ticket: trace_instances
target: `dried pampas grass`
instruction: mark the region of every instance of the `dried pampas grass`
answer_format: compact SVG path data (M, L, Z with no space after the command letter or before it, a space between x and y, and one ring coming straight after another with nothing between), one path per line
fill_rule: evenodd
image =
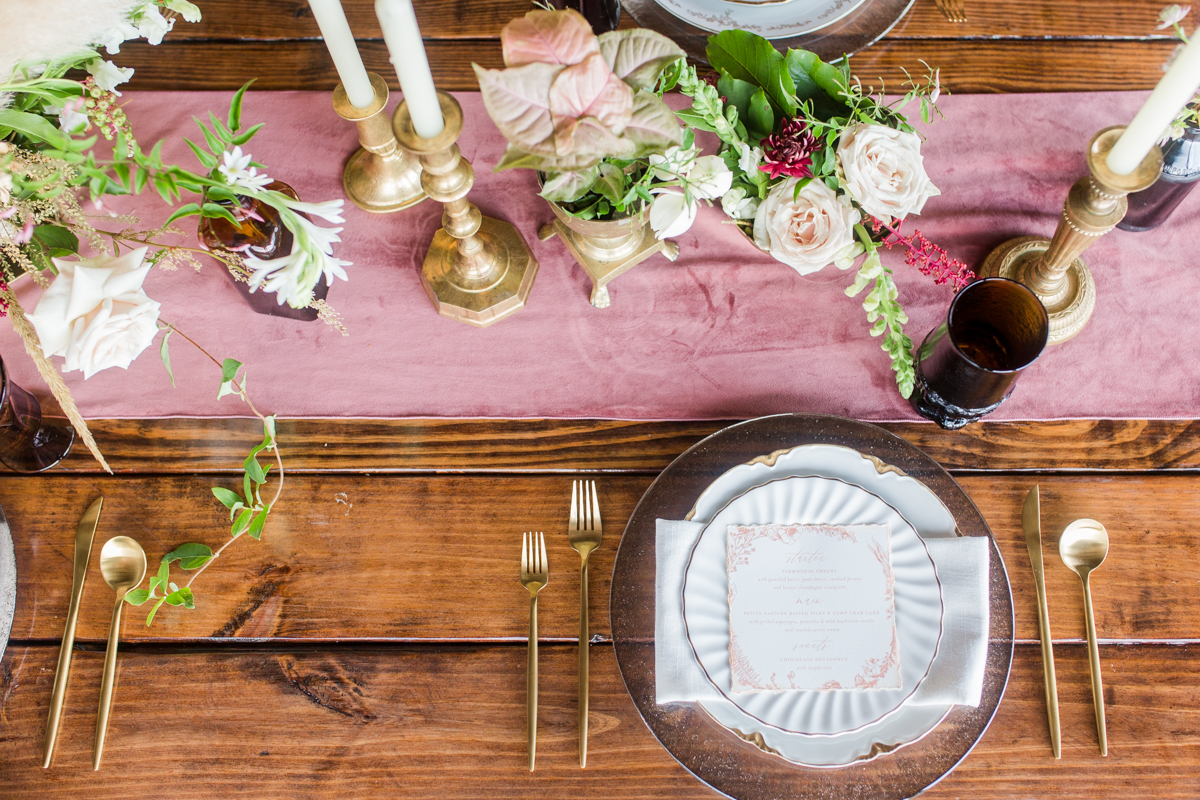
M19 63L25 61L44 61L60 58L90 47L102 38L103 32L121 23L139 3L135 0L0 0L0 82L8 81Z

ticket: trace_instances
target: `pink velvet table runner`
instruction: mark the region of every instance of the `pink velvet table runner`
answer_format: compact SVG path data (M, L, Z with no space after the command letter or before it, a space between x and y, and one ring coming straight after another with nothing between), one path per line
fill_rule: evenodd
M442 212L431 200L409 211L375 217L348 205L339 256L355 263L328 296L350 332L346 338L318 322L302 323L254 314L212 261L201 272L153 270L144 287L167 319L220 358L231 357L249 364L252 393L260 410L290 417L448 417L702 419L751 417L781 412L826 412L875 421L917 418L898 394L887 357L869 332L860 300L843 295L852 275L830 268L806 279L753 248L715 207L702 209L674 264L656 256L610 284L612 307L600 310L588 305L590 283L557 239L539 243L537 229L552 218L529 171L490 172L505 147L474 93L463 93L466 128L458 144L477 172L471 198L484 213L516 224L541 264L527 308L488 329L477 329L437 316L420 286L418 268ZM993 419L1200 418L1200 314L1200 271L1196 256L1200 197L1197 192L1157 232L1112 232L1085 255L1099 289L1094 318L1078 338L1044 352ZM1129 120L1146 95L1139 93L948 96L939 101L946 118L926 127L925 164L941 193L910 224L972 266L1012 235L1053 233L1068 186L1086 172L1084 150L1093 132ZM341 197L341 165L356 146L356 129L333 114L328 93L251 93L246 98L244 120L268 125L246 148L309 201ZM92 419L244 415L236 399L216 400L217 369L182 340L171 340L177 388L172 387L154 346L125 371L110 369L85 381L78 371L65 376L84 414ZM196 166L179 135L196 136L191 117L213 109L223 116L230 93L128 93L126 110L143 145L170 136L163 158ZM911 321L905 330L917 342L944 318L952 292L921 275L895 252L887 255ZM0 325L0 352L17 382L44 396L46 390L11 327ZM151 191L134 204L147 224L163 219L163 204ZM21 301L31 310L39 290L22 280Z

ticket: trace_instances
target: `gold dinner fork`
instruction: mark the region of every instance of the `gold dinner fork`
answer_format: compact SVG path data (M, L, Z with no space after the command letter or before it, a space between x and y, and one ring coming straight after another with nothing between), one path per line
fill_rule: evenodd
M571 546L581 555L580 588L578 708L579 722L579 756L581 768L586 766L589 694L589 635L588 612L588 559L591 552L602 543L602 525L594 481L577 481L573 482L568 534Z
M548 582L548 564L543 533L527 533L523 534L523 544L521 562L521 583L530 592L530 613L527 676L527 721L529 770L533 772L535 765L537 720L538 665L537 636L537 594Z
M956 23L967 22L963 0L934 0L939 10L949 22Z

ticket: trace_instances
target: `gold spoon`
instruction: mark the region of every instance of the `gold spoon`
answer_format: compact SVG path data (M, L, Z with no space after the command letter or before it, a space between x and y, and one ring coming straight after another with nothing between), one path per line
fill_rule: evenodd
M1078 574L1082 582L1090 673L1098 737L1101 754L1107 756L1107 744L1105 714L1099 656L1089 582L1090 573L1104 563L1109 547L1109 537L1103 525L1092 519L1079 519L1069 524L1059 539L1059 554L1066 566Z
M134 539L124 536L117 536L106 542L102 549L100 560L101 573L107 584L116 591L116 600L111 623L105 661L99 709L97 717L94 751L94 770L99 770L110 710L115 678L117 647L120 628L121 612L126 593L140 584L146 573L147 559L143 549Z

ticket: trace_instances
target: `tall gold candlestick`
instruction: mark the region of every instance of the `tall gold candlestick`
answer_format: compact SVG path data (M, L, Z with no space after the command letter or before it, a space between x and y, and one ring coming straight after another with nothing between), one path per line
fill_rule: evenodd
M429 140L416 135L406 103L402 101L393 117L394 132L402 147L418 155L422 168L422 185L427 195L445 205L441 229L436 232L422 267L422 284L439 314L479 327L488 326L514 313L525 305L539 266L519 232L509 223L483 216L467 197L475 179L471 163L462 158L456 142L463 125L462 108L451 95L438 91L438 97L445 123L442 133Z
M1006 241L989 254L980 271L981 277L1006 277L1023 283L1035 293L1046 308L1050 319L1049 344L1062 343L1079 333L1090 318L1095 306L1096 292L1094 280L1080 255L1102 235L1113 229L1127 211L1126 195L1149 187L1158 179L1162 166L1162 151L1155 146L1133 173L1119 176L1107 167L1107 156L1125 127L1113 126L1102 130L1093 137L1088 150L1087 159L1090 175L1079 179L1071 188L1053 238L1026 236Z
M367 73L376 96L374 102L366 108L357 108L350 103L343 85L339 83L333 93L333 105L336 112L343 118L357 123L361 147L348 160L342 177L346 196L359 208L372 213L388 213L412 207L426 198L421 182L421 168L416 156L400 148L385 110L389 99L389 89L382 77L374 73Z

